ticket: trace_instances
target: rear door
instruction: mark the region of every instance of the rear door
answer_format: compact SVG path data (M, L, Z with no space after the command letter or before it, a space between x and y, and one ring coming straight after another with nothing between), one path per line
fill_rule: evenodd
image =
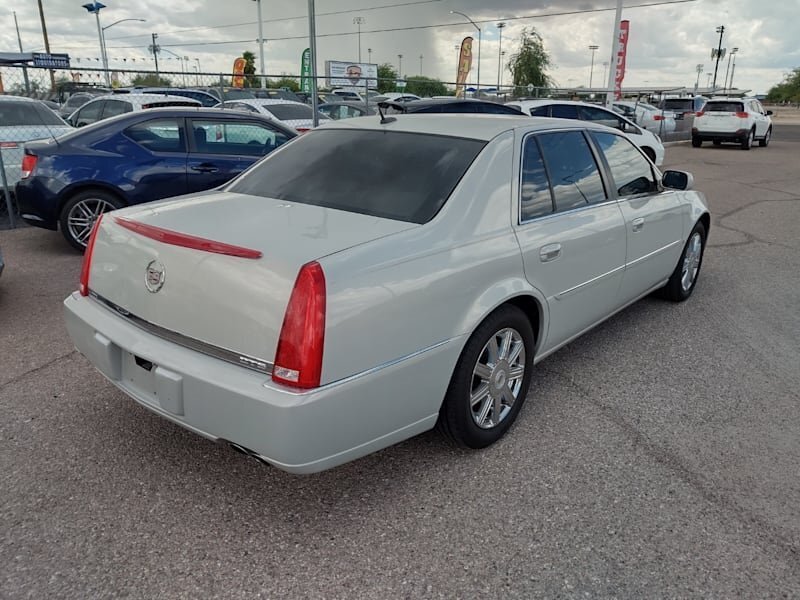
M136 145L135 155L124 163L124 177L131 182L129 196L134 203L146 202L188 193L187 180L187 152L183 118L170 117L149 119L130 126L124 131L124 135Z
M624 270L626 247L625 222L616 201L606 194L597 160L584 133L578 130L527 135L522 141L519 212L516 232L521 247L526 278L545 295L550 315L546 344L549 349L569 340L613 311L618 303L618 294Z
M192 118L187 120L187 130L189 134L189 153L187 166L188 192L194 192L215 188L227 182L264 156L291 138L284 132L265 123L240 119L212 118Z
M756 100L748 102L748 111L753 116L756 128L756 138L764 138L765 135L769 126L769 120L761 104Z

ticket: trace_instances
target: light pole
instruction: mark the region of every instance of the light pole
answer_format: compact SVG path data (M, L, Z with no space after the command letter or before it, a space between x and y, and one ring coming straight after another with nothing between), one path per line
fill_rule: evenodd
M591 45L587 47L592 51L591 58L590 77L589 84L589 88L592 89L593 77L593 72L595 52L599 49L599 45Z
M261 77L261 87L266 88L266 75L265 70L264 47L263 26L261 4L261 0L253 0L257 2L258 26L258 35L259 53Z
M496 24L499 34L499 40L498 63L497 95L499 95L501 77L502 69L502 31L506 24L505 22L499 22Z
M105 5L95 0L94 2L81 5L91 14L92 12L96 16L96 21L101 54L101 60L103 67L106 81L106 85L110 87L110 79L108 71L107 57L106 57L102 30L99 17L100 10L106 7Z
M189 61L188 57L183 57L165 48L161 48L161 51L164 51L179 59L181 66L181 70L183 74L183 81L185 87L186 85L186 72L184 62L184 60Z
M424 55L422 54L421 53L419 57L420 63L420 70L419 72L420 76L422 75L423 71L423 61Z
M353 24L357 25L358 31L358 62L361 63L361 25L366 24L366 18L358 16L353 19Z
M604 70L603 71L603 82L607 81L606 80L606 76L607 70L609 63L607 62L603 62L602 65Z
M731 51L728 56L728 61L726 71L725 81L724 88L726 91L728 88L728 77L730 69L731 63L731 58L738 52L738 47L734 47Z
M398 70L398 79L402 79L402 62L403 54L398 54L399 63Z
M502 69L500 72L500 79L498 89L498 96L499 94L499 90L502 85ZM501 51L500 53L501 57L505 56L506 55L506 51Z
M696 67L696 71L697 75L696 82L694 87L694 91L696 95L699 85L699 81L701 73L703 72L704 66L703 64L697 64Z
M469 16L464 13L457 11L452 11L451 9L450 13L460 15L464 17L477 29L478 33L478 42L477 65L477 76L476 93L478 93L480 88L480 76L481 54L482 30Z
M108 56L106 44L105 31L110 28L122 22L131 21L146 22L146 19L136 18L125 18L114 22L106 26L101 28L101 34L102 54L105 58L105 62L104 66L108 71ZM108 73L107 78L108 80Z
M713 77L713 89L716 90L718 67L722 52L722 48L721 46L725 29L724 25L716 27L716 32L719 33L719 40L718 47L716 51L716 59L714 72Z
M733 82L736 64L736 58L734 55L729 85L730 89L734 89L733 86Z
M711 77L713 74L712 72L708 72L706 73L707 77L707 87L706 85L707 90L710 89L711 81Z
M368 61L371 65L372 59L371 57L372 53L372 49L370 48L367 49L368 55Z

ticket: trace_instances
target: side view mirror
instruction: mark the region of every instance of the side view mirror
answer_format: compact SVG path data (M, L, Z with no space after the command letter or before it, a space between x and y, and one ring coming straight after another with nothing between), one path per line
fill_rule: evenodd
M773 115L773 111L769 110L767 110L766 113L767 116Z
M666 188L678 190L691 190L693 187L693 176L688 172L673 170L668 170L663 173L662 182L663 186Z

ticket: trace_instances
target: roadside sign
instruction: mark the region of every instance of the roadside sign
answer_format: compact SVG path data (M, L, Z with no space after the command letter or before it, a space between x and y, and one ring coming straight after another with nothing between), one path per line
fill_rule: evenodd
M63 54L33 53L33 60L34 66L50 68L69 68L70 66L69 54Z
M530 83L529 83L527 87L527 91L530 93L532 93L534 90L534 85Z
M396 87L400 89L404 89L406 86L406 81L402 79L398 79L396 82Z

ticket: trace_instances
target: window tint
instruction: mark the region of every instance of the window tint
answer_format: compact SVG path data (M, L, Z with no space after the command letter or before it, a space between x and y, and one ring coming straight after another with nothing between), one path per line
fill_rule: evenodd
M742 112L744 109L742 102L708 102L705 108L705 112Z
M579 106L579 112L581 119L598 123L611 127L618 128L624 127L623 121L608 111L599 108L588 106Z
M99 100L87 104L77 112L76 119L77 124L81 123L86 124L97 121L100 117L101 112L105 104L105 100Z
M531 116L536 116L549 117L549 112L550 106L540 106L530 111Z
M435 216L475 158L486 144L482 141L432 135L370 130L332 130L318 129L299 137L284 149L260 163L228 187L229 191L284 200L414 223L425 223Z
M132 105L128 102L113 100L107 100L103 112L103 118L107 118L133 111L132 110Z
M662 108L679 112L689 112L693 111L694 103L692 99L665 99L661 104Z
M600 132L591 132L591 135L605 156L612 174L619 196L626 196L656 192L657 187L649 161L639 152L629 140L620 135Z
M606 198L598 168L587 142L582 133L577 131L553 133L538 136L541 150L550 176L556 208L559 212L576 208L591 203L602 201Z
M479 112L491 114L511 114L518 115L519 113L518 109L514 107L492 103L478 103Z
M219 120L193 120L192 125L192 131L196 152L207 154L245 155L252 156L263 156L290 139L288 135L265 125L254 123Z
M554 118L577 119L579 118L577 108L575 105L563 105L557 104L551 106L551 116Z
M264 106L264 108L280 120L308 120L313 118L313 111L310 106L298 104L272 104Z
M125 132L126 136L143 147L153 152L185 152L185 143L182 128L177 119L156 119L136 124L128 128Z
M521 213L520 217L522 222L538 217L553 213L553 202L548 178L538 144L535 136L529 136L525 142L523 159L521 189Z
M13 101L4 101L0 103L0 126L50 125L57 126L64 126L64 122L48 108L37 102Z
M453 103L444 103L438 105L439 111L436 112L447 113L477 113L478 111L476 105L470 102L457 102Z

